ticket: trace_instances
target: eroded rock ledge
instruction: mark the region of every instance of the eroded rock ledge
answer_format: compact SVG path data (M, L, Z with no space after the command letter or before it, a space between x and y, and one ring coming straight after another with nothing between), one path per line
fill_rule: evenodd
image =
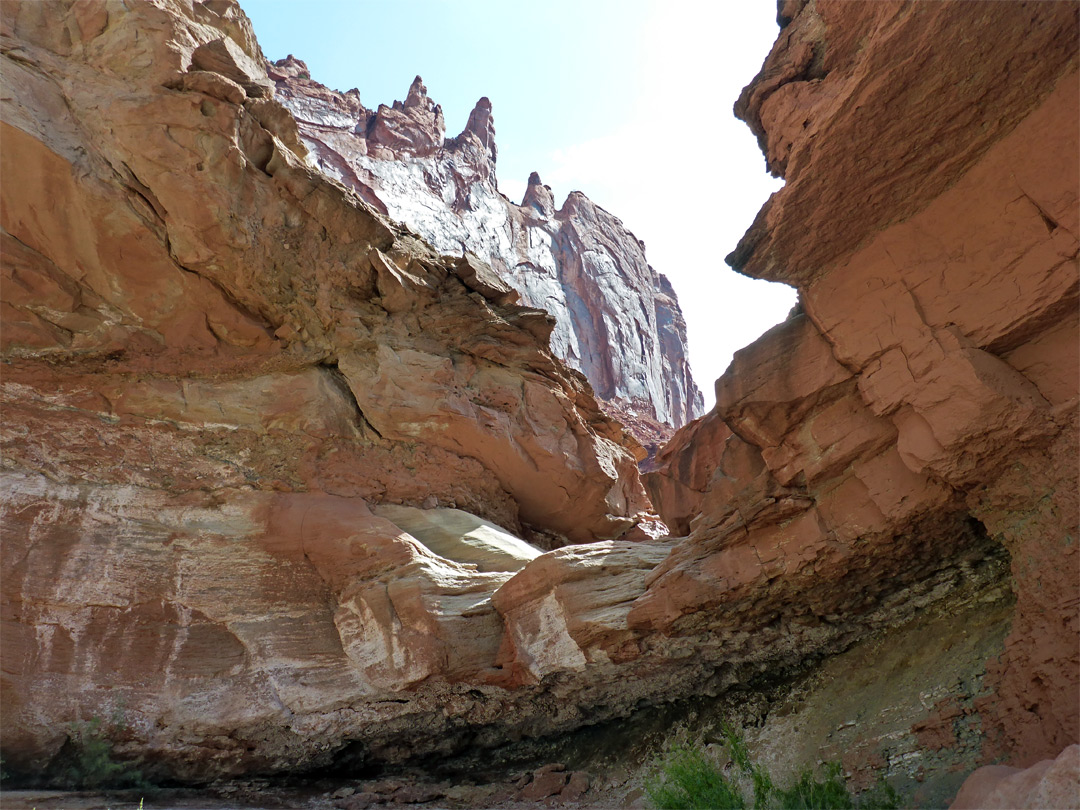
M1018 765L1056 754L1077 737L1077 643L1077 80L1073 4L785 2L786 25L765 69L739 103L768 139L781 130L791 142L769 160L788 177L735 258L746 270L799 284L803 309L741 353L717 385L718 409L679 432L646 478L655 503L682 538L642 543L632 527L648 504L637 476L633 443L598 407L583 379L548 352L549 317L513 303L513 291L482 262L446 257L388 220L360 195L312 168L293 116L278 102L247 21L233 2L146 0L119 5L58 2L4 6L4 264L3 715L6 768L43 774L64 755L65 724L125 709L123 752L145 757L149 773L196 781L226 774L294 772L333 762L387 763L481 752L626 716L640 707L789 675L961 597L968 613L991 593L994 617L1012 615L1006 647L962 697L928 665L934 706L911 700L898 735L937 741L949 718L965 716L980 744L941 766L969 767L977 757L1009 756ZM902 149L910 121L985 103L991 125L960 117L935 128L935 162L890 162L904 205L868 192L884 154ZM984 43L1009 42L1008 63L1031 92L995 94L999 72L981 69ZM838 176L822 153L860 155ZM1016 608L999 594L1007 555ZM537 556L483 521L547 549ZM909 763L868 746L896 774ZM854 136L872 120L873 142Z
M248 22L234 2L54 3L5 4L3 155L4 456L3 547L5 760L17 771L42 774L65 742L67 724L125 708L131 747L159 760L159 771L183 778L291 769L325 761L352 738L376 747L411 729L418 710L435 733L484 704L471 699L447 711L453 683L500 684L509 677L496 666L504 627L490 596L513 573L437 554L378 512L380 504L459 508L547 547L621 537L648 505L637 474L638 445L599 409L583 377L554 358L547 347L553 321L542 311L515 305L515 292L476 259L444 257L310 166L293 117L278 103ZM424 681L420 703L392 696ZM480 712L499 716L501 699Z
M717 385L716 410L680 432L660 455L646 483L663 518L690 538L663 564L639 605L666 619L727 598L732 586L757 577L781 580L803 566L825 575L830 561L848 558L858 567L919 537L920 549L896 557L897 570L952 556L968 531L984 532L1010 551L1016 605L1003 652L986 664L986 693L976 703L983 758L1006 756L1020 766L1057 754L1080 736L1077 561L1078 195L1077 6L1069 4L795 2L781 3L782 33L760 73L735 107L758 135L770 169L786 179L728 261L747 274L798 285L801 310L739 354ZM818 612L803 602L785 613Z

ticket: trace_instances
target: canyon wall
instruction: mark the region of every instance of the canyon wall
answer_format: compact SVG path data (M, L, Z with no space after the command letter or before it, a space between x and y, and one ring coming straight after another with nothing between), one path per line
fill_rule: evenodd
M363 106L355 89L343 94L312 80L306 64L291 56L267 67L281 101L295 116L301 136L318 167L382 211L413 229L438 250L451 256L470 252L487 263L522 296L523 303L549 311L556 320L550 343L555 354L585 374L605 409L622 422L646 445L654 448L670 437L672 430L703 414L703 399L692 378L687 359L685 322L670 282L647 263L644 245L615 217L575 190L558 209L551 191L534 171L520 206L506 199L498 190L495 172L497 153L492 105L487 98L479 99L460 135L446 138L443 113L417 76L404 100L372 110Z
M278 768L321 760L370 725L392 737L418 706L382 697L426 680L430 712L452 724L441 696L447 682L500 683L495 663L503 628L489 597L521 565L491 567L453 550L439 554L384 505L422 508L466 537L509 531L547 547L621 537L648 506L636 469L642 449L599 409L584 378L550 354L551 316L517 304L518 294L475 257L447 258L311 167L292 115L277 101L248 21L234 2L5 3L3 10L3 537L3 711L5 768L41 776L64 748L69 725L124 708L131 741L177 776Z
M915 547L895 559L895 573L954 555L973 531L1007 550L1015 607L1000 617L1004 646L982 664L979 689L957 682L933 696L938 714L920 723L945 730L935 748L960 748L960 726L974 725L979 755L1025 765L1056 755L1080 736L1077 524L1078 287L1079 161L1076 4L974 3L857 3L795 0L780 4L782 31L761 72L737 100L736 111L758 136L770 170L786 179L728 260L740 272L798 286L801 311L742 351L716 385L717 409L678 434L659 456L646 483L663 518L690 538L665 562L649 593L657 621L667 622L708 602L723 603L733 585L806 567L820 577L836 559L861 568L917 538ZM883 738L864 752L880 758L890 744ZM855 602L868 597L862 581L848 595ZM734 576L720 560L739 560ZM787 612L816 612L811 602Z
M515 302L520 294L474 250L449 256L386 216L378 183L315 147L279 96L295 60L268 69L245 17L232 1L57 2L3 6L3 305L2 688L5 769L48 779L72 755L71 724L123 714L116 752L141 758L148 775L186 780L431 761L481 769L548 739L678 700L736 693L773 735L752 742L771 757L814 762L826 738L857 777L873 764L937 801L982 758L1020 766L1056 755L1077 737L1077 124L1075 4L784 2L780 40L737 108L761 138L771 168L787 178L730 260L745 272L798 285L801 309L739 354L717 385L717 409L683 428L653 462L645 483L675 538L650 539L636 443L598 406L585 379L548 348L555 318ZM409 116L440 117L417 84L401 108L377 111L371 129L392 152L398 135L420 152ZM459 141L494 152L483 104ZM539 213L548 199L538 181L529 190ZM360 101L326 91L326 106Z

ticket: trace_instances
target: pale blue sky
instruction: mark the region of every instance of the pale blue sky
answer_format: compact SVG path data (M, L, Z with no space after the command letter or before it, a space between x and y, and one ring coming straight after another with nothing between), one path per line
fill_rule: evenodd
M672 280L689 323L691 363L709 408L713 403L712 385L737 349L783 318L794 301L793 290L739 277L722 263L778 181L769 178L752 134L730 111L742 87L755 75L777 35L774 0L547 0L543 3L497 0L239 0L252 21L263 51L272 61L291 53L307 63L314 79L341 91L356 87L369 109L404 97L414 75L422 75L431 98L442 105L450 136L462 130L476 99L487 95L492 101L499 152L497 170L501 191L518 202L534 169L553 189L558 205L571 190L580 190L617 216L646 244L650 263Z

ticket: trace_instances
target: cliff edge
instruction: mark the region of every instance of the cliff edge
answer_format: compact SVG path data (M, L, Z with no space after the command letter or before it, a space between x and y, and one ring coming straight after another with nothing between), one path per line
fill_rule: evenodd
M643 245L618 219L576 190L557 208L552 192L534 171L520 204L513 204L498 191L495 168L498 154L491 101L481 97L460 134L446 138L442 108L430 99L419 75L402 101L368 110L354 89L342 94L313 81L304 62L290 56L267 67L281 101L295 116L302 139L320 169L416 232L437 249L452 256L470 252L487 263L520 294L524 303L550 312L556 320L550 343L554 353L587 377L602 405L645 445L655 450L677 428L703 413L703 399L689 371L685 322L669 280L649 266Z

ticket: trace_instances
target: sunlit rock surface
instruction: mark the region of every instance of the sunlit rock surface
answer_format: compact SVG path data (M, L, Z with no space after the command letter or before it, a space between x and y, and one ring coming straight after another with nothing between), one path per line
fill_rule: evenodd
M548 349L549 315L514 303L519 296L480 260L446 258L310 166L292 114L276 100L249 23L234 2L8 3L3 8L3 498L3 721L5 769L45 777L61 766L70 723L125 713L123 749L147 756L149 772L181 778L296 769L327 762L353 739L393 760L415 751L393 740L423 728L429 752L448 742L437 730L488 701L484 692L449 711L450 697L507 681L497 664L504 628L490 596L537 551L518 539L522 535L548 546L621 537L648 505L636 471L641 448L600 410L580 374L565 367ZM411 133L399 117L437 118L418 88L385 129ZM510 725L537 712L508 711L498 697L480 714Z
M670 426L679 427L702 413L704 402L689 372L685 323L671 284L647 263L643 245L612 215L575 190L558 209L551 191L534 171L520 206L509 201L497 190L495 170L497 152L491 102L480 98L461 134L446 139L441 108L428 98L420 76L411 85L405 102L370 110L362 105L356 90L341 94L311 80L305 63L290 56L267 68L277 83L278 97L296 116L304 143L320 169L417 232L441 252L457 256L469 251L487 262L520 293L524 303L549 311L556 319L550 342L554 353L585 374L607 411L624 422L641 443L654 448L670 437Z
M860 571L843 610L828 609L815 597L777 612L781 622L849 614L874 598L874 571L884 556L898 554L887 577L955 559L980 534L1009 551L1015 601L1002 650L985 661L982 695L957 684L939 695L977 728L974 747L950 737L939 747L961 754L961 766L1001 757L1018 766L1056 755L1080 736L1077 548L1078 242L1078 147L1077 6L1069 4L793 2L781 3L782 32L763 68L735 106L759 137L770 169L786 179L728 261L745 273L798 285L802 310L739 353L716 385L717 409L678 433L657 459L646 483L665 522L691 535L663 564L629 618L655 628L672 627L707 604L724 605L738 592L807 577L813 594L844 571ZM872 755L891 764L889 745Z
M739 107L762 131L789 133L771 161L789 178L732 260L749 271L799 284L802 308L737 356L717 387L717 409L686 427L655 459L648 486L677 537L645 539L636 445L596 404L584 379L549 352L550 315L513 302L523 292L482 259L432 247L382 214L375 176L340 163L340 183L270 88L249 24L233 2L130 1L125 5L54 2L4 5L3 260L2 714L5 768L44 779L62 767L71 723L124 711L118 754L142 757L148 775L198 781L231 774L291 774L336 763L356 768L437 760L479 770L532 745L683 698L733 695L792 751L821 751L824 736L860 778L875 764L897 782L939 798L980 761L1005 757L1016 767L1056 756L1077 738L1077 157L1076 7L1070 4L785 2L780 41ZM397 151L416 148L438 165L440 114L417 82L402 105L376 111L385 165L416 166ZM308 86L344 138L359 119L359 99ZM494 156L490 111L480 105L460 140L482 166ZM554 203L537 180L522 206L555 220ZM883 708L874 722L861 719L853 692ZM562 209L604 220L574 197Z
M481 571L518 571L531 560L539 556L541 552L500 527L458 509L422 509L402 505L384 504L374 508L374 513L387 519L414 537L435 554L460 563L474 565Z

